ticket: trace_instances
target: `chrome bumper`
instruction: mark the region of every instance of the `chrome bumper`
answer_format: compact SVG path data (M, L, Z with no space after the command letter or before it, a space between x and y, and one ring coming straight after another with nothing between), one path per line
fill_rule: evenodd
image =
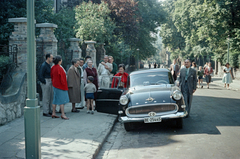
M187 116L188 113L186 112L176 112L178 113L165 115L160 116L162 120L163 119L171 119L178 118L182 118L186 116ZM144 121L144 117L130 118L132 117L123 116L125 117L121 117L120 120L120 121L124 123L131 122L142 122ZM157 115L156 117L158 117Z

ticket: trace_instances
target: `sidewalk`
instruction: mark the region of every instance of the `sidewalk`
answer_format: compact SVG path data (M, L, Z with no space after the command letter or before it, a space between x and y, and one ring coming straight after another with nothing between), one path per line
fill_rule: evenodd
M94 158L97 154L102 145L105 141L117 119L117 115L113 115L95 112L95 115L86 114L86 108L82 109L80 113L71 113L71 105L69 102L65 107L66 114L71 120L55 119L41 116L41 157L45 159L52 159L56 158L61 159L87 159ZM24 128L24 117L22 117L0 127L0 158L9 158L13 159L18 158L25 158L25 151Z
M233 79L233 83L230 84L230 90L239 91L240 91L240 80L235 79L234 81ZM213 82L210 84L215 84L220 86L223 87L224 85L222 82L222 78L218 77L213 77Z

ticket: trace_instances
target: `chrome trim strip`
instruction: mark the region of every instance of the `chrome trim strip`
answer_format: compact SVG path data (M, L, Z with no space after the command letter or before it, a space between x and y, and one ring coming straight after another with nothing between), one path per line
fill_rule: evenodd
M186 116L187 116L188 113L186 111L184 112L178 112L174 114L170 114L161 116L160 115L161 119L171 119L178 118L182 118ZM130 122L142 122L144 121L144 117L138 118L133 118L125 116L120 118L121 122L125 123ZM157 117L159 116L154 116Z
M129 114L129 109L133 108L144 107L152 106L161 105L173 105L175 106L175 110L174 111L170 111L162 113L156 113L156 117L157 116L163 115L176 113L179 109L178 105L175 103L155 103L157 104L144 105L134 106L127 108L125 112L128 117L134 117L132 118L137 117L149 117L148 114L149 113L143 114Z
M114 101L119 102L119 99L96 99L96 101L102 101L100 102L107 101Z

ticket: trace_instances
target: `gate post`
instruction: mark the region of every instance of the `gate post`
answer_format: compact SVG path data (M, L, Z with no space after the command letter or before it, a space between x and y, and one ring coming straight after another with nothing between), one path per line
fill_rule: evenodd
M72 56L73 59L76 58L80 59L78 58L82 57L82 51L80 47L79 46L79 41L81 41L81 39L75 38L71 38L67 40L70 42L70 47L68 49L68 53L73 53Z
M93 62L94 67L97 68L96 61L96 50L94 46L94 44L97 42L93 41L85 41L85 42L87 45L86 51L86 55L92 56L91 57L91 58Z

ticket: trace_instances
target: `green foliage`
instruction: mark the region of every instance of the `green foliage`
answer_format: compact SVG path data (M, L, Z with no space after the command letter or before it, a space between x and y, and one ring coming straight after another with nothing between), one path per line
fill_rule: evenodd
M6 75L6 73L8 69L8 68L12 62L11 62L9 57L7 56L5 56L1 55L0 58L0 79L2 79L4 75L5 73Z
M87 2L83 2L83 3L75 8L76 15L75 15L77 23L75 27L76 31L76 37L86 40L93 40L98 42L103 43L107 41L110 41L112 37L113 31L115 29L115 25L111 18L109 17L110 11L108 7L108 4L103 2L100 4L95 4L91 2L85 3Z

